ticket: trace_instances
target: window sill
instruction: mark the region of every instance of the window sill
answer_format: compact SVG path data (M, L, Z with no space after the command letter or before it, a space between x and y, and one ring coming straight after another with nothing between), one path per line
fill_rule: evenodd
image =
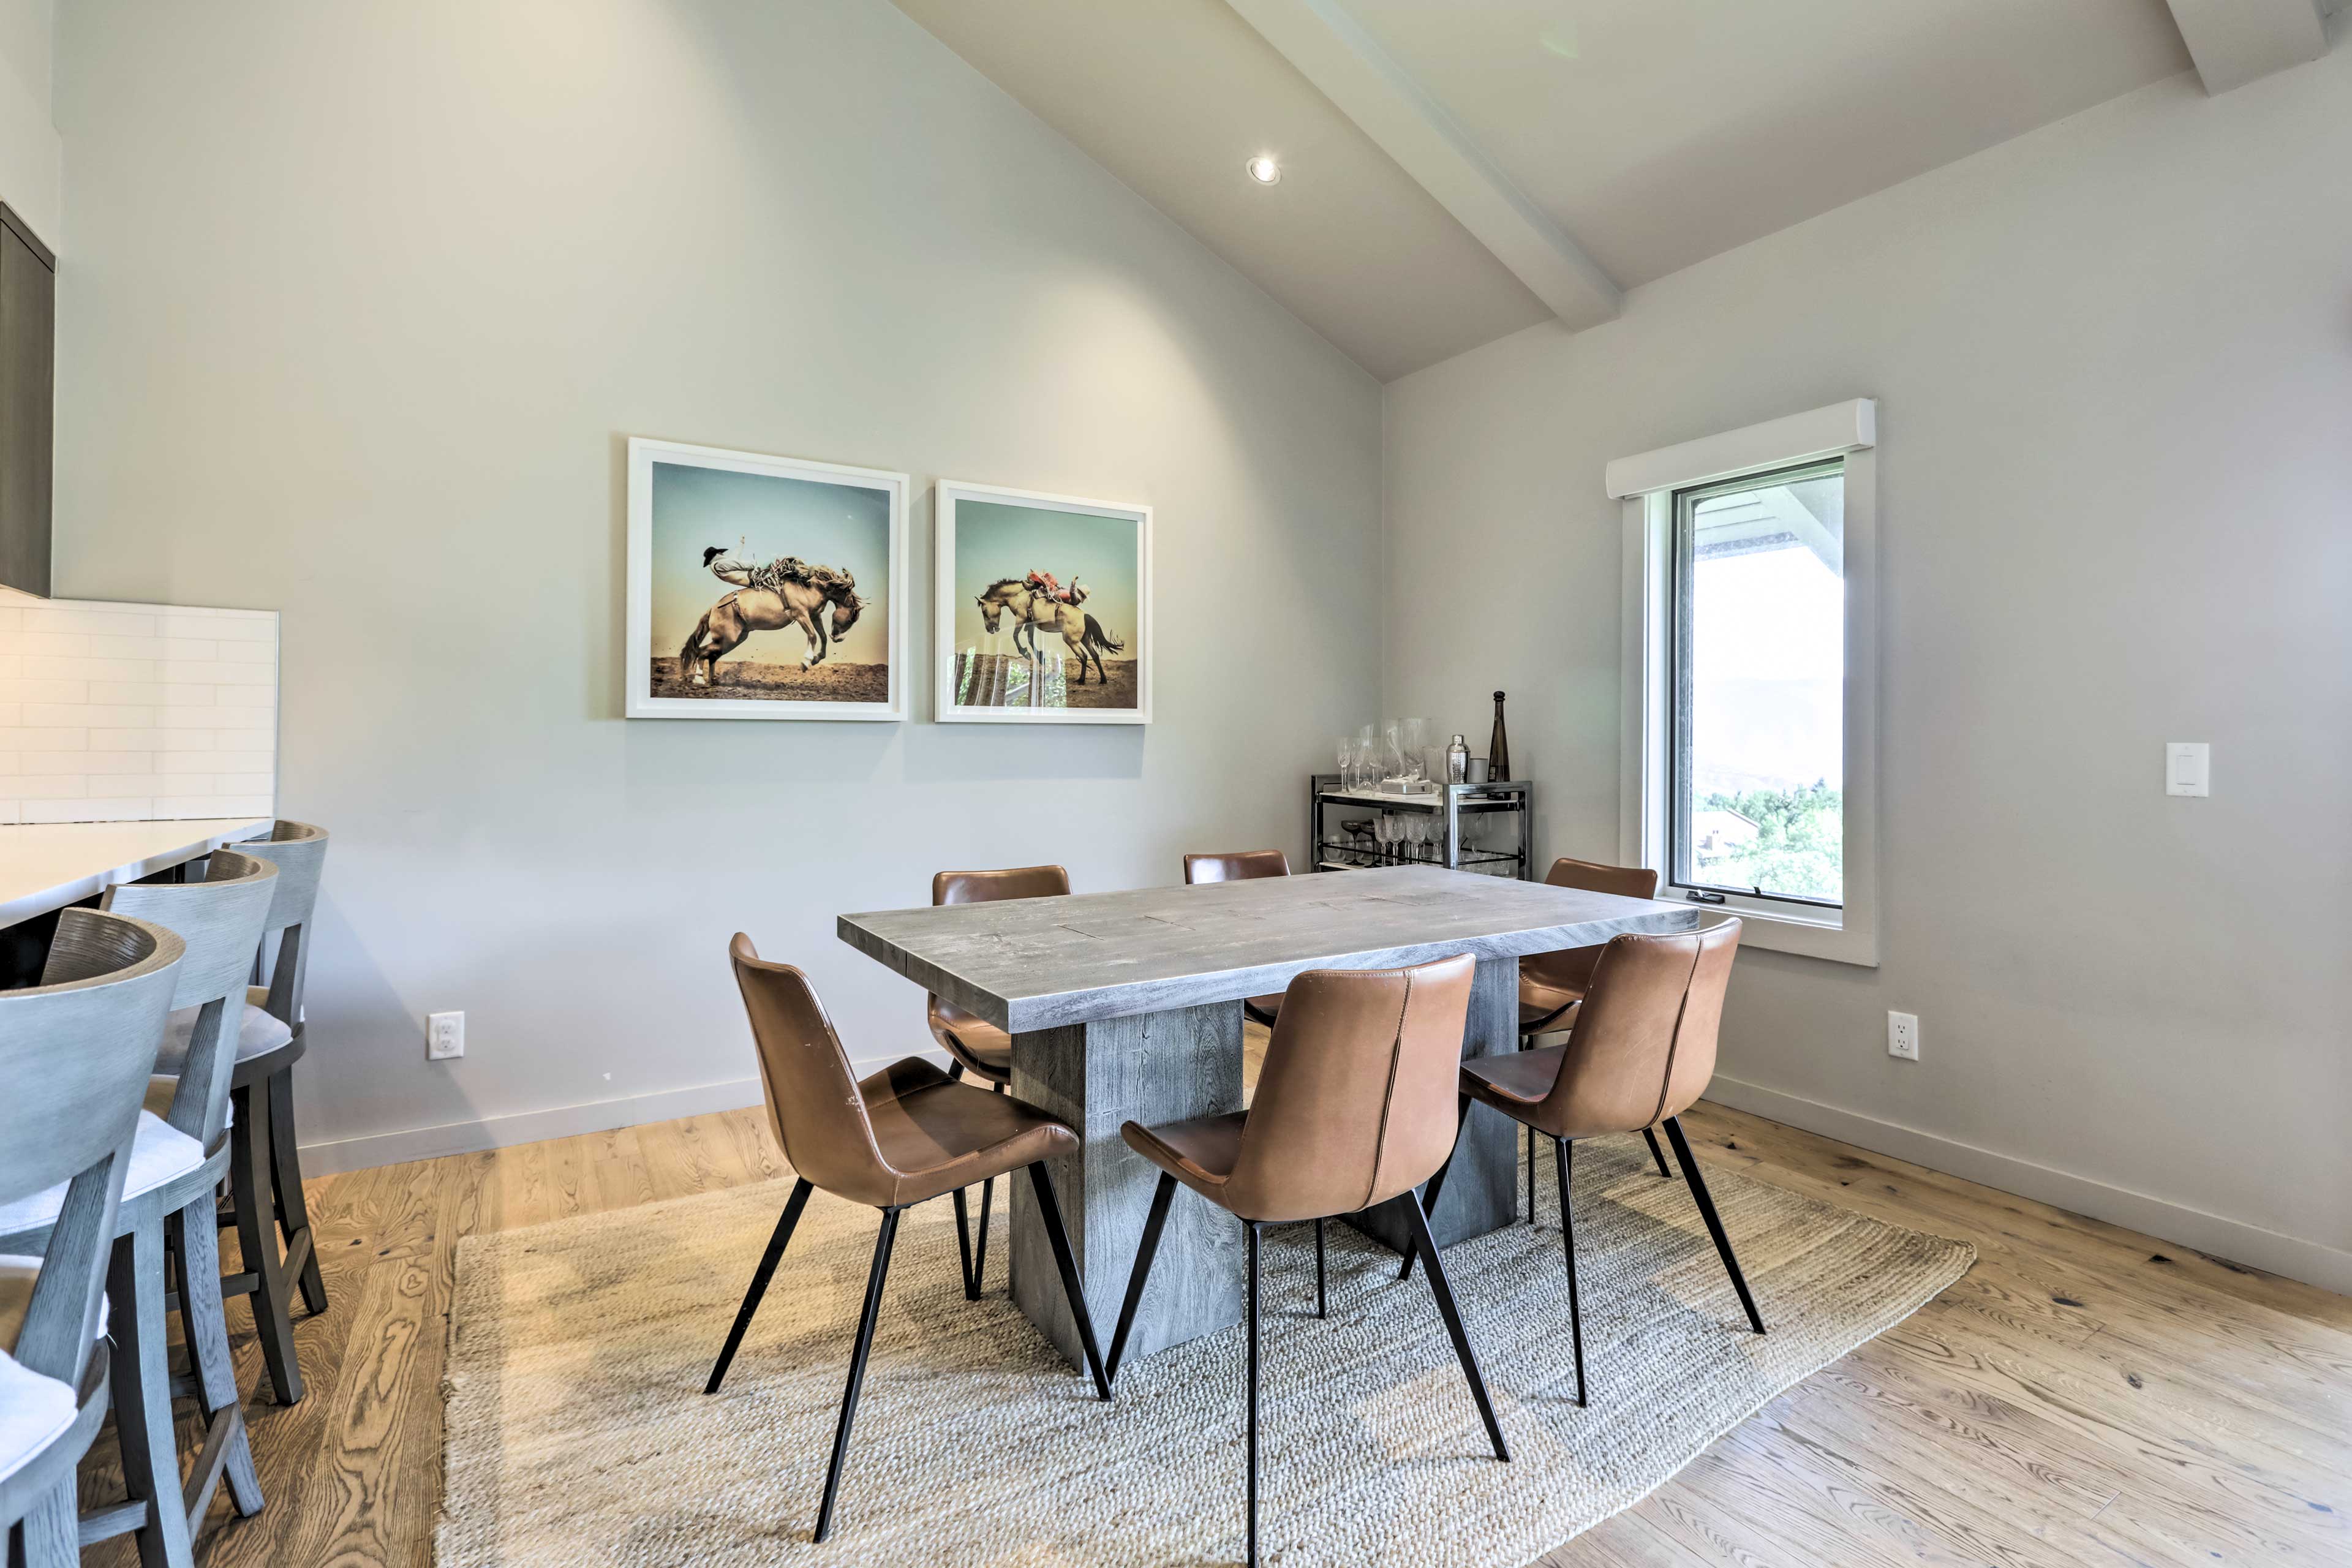
M1742 945L1865 967L1878 966L1876 931L1863 925L1849 928L1841 918L1811 917L1779 909L1743 903L1735 899L1721 905L1696 904L1706 914L1735 916L1743 921Z

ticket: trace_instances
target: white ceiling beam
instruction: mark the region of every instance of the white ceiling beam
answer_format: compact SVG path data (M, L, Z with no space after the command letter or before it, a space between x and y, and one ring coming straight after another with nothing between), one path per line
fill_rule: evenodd
M1227 0L1234 9L1485 246L1569 327L1579 330L1615 316L1622 300L1619 287L1551 218L1493 164L1457 122L1334 0Z
M2208 95L2216 95L2291 66L2317 59L2327 52L2326 29L2318 0L2167 0Z

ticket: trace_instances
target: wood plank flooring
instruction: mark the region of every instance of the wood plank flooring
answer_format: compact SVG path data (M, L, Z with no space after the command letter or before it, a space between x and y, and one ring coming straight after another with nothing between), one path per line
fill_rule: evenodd
M1704 1104L1685 1120L1702 1159L1903 1224L1974 1242L1977 1267L1933 1305L1775 1400L1647 1500L1542 1559L1543 1568L1686 1565L2069 1564L2352 1563L2352 1300L1744 1114ZM440 1384L456 1242L464 1237L784 1175L761 1110L746 1110L323 1178L309 1189L331 1310L296 1327L310 1397L283 1410L257 1391L248 1415L269 1508L254 1521L236 1521L217 1500L197 1555L209 1568L428 1565L440 1484ZM230 1308L243 1385L263 1382L244 1308ZM134 1563L126 1542L89 1552L91 1565Z

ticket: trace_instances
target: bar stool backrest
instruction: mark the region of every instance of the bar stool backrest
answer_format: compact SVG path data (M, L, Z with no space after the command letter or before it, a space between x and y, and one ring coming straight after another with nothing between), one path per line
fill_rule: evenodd
M276 888L263 927L263 942L273 933L280 936L279 946L271 968L266 1010L292 1028L299 1026L310 946L308 938L329 842L327 831L312 825L279 819L268 838L235 845L236 851L269 861L279 868Z
M177 1088L165 1120L210 1151L226 1130L233 1066L243 1015L245 987L280 873L275 864L229 849L212 853L202 882L121 884L108 890L103 909L166 927L178 934L185 948L170 1008L201 1008Z
M897 1178L881 1155L859 1084L821 1002L802 970L761 959L748 936L738 931L730 941L730 958L754 1036L765 1095L777 1141L796 1173L825 1192L878 1207L889 1205Z
M1183 856L1185 880L1188 886L1290 875L1286 853L1276 848L1236 852L1188 853Z
M0 994L0 1203L13 1202L69 1183L12 1354L28 1368L79 1389L96 1332L97 1316L133 1136L185 949L179 935L156 924L77 906L62 911L40 985Z
M1474 963L1468 955L1392 970L1304 972L1291 982L1281 1007L1226 1190L1229 1206L1243 1218L1265 1222L1316 1218L1371 1206L1422 1184L1449 1155L1459 1126L1458 1079Z
M1546 1099L1542 1125L1631 1132L1679 1114L1702 1095L1715 1070L1722 1006L1741 930L1741 921L1732 918L1695 932L1618 935L1603 946L1555 1084Z

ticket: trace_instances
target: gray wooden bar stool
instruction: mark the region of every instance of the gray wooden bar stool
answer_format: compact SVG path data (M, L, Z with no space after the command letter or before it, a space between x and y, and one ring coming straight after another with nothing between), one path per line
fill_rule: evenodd
M214 1192L227 1170L230 1078L236 1035L226 1024L228 1001L241 996L278 872L267 861L224 849L212 855L203 882L125 884L108 890L103 909L169 929L184 944L171 1002L194 1013L174 1076L151 1079L119 1209L108 1286L111 1324L113 1402L130 1501L83 1515L79 1534L89 1542L138 1531L142 1564L192 1568L194 1534L224 1473L237 1513L249 1517L263 1506L230 1355L221 1297ZM173 1390L166 1345L167 1248L178 1257L178 1305L193 1373L188 1388L205 1418L194 1475L182 1483L172 1409ZM59 1185L0 1208L0 1252L43 1251L60 1219L70 1188ZM172 1054L173 1026L167 1020L162 1051Z
M162 927L76 907L62 912L39 986L0 993L0 1205L14 1205L62 1188L43 1256L0 1256L0 1559L35 1568L68 1568L79 1562L76 1467L100 1428L110 1394L107 1358L92 1353L108 1329L103 1293L149 1077L184 950L180 938Z
M291 1326L291 1287L297 1282L308 1313L325 1312L328 1304L304 1198L294 1116L291 1068L307 1051L302 1011L312 916L330 836L315 825L277 821L268 837L239 844L236 850L276 864L279 873L260 940L268 983L248 987L234 1070L230 1164L231 1206L223 1222L236 1226L243 1268L222 1282L225 1295L250 1294L266 1369L278 1403L288 1406L302 1399L303 1389Z

